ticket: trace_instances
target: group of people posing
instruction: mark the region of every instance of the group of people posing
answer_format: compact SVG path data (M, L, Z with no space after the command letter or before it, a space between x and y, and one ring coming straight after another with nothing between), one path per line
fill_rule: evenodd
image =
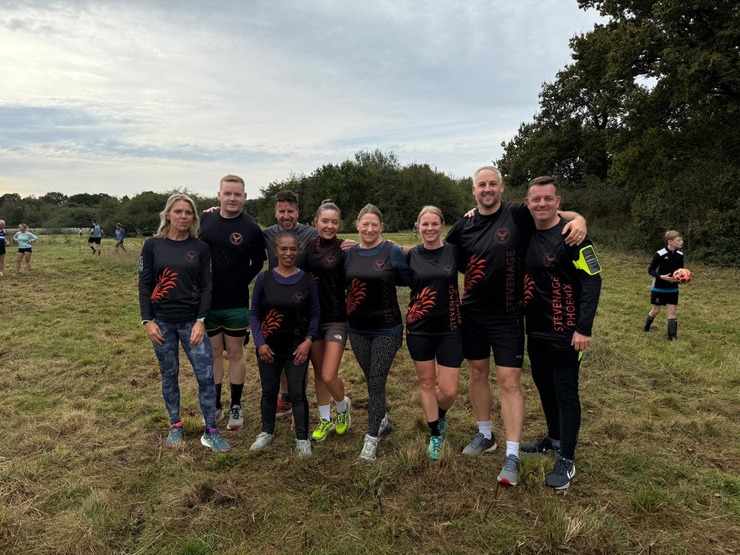
M518 484L520 452L558 451L558 458L545 483L556 489L566 489L575 473L574 456L581 421L577 378L582 354L588 348L600 290L600 267L582 217L574 212L558 212L560 200L554 178L541 176L530 183L526 204L503 203L504 182L497 168L485 165L474 173L472 191L477 207L458 221L443 238L445 222L439 207L423 206L416 221L422 243L409 249L383 239L383 215L375 205L367 204L356 217L357 241L338 239L342 217L339 207L327 200L317 209L313 227L298 223L298 198L287 190L276 195L276 225L263 230L242 210L246 198L243 179L229 174L219 182L220 209L199 214L191 198L177 194L168 198L156 235L143 245L139 273L139 293L142 321L160 364L163 395L171 423L165 445L173 447L183 442L178 379L178 347L181 343L195 371L205 429L200 441L218 453L231 450L216 426L224 414L221 397L226 352L231 395L227 430L243 427L242 397L246 367L243 349L252 335L261 382L261 430L250 449L265 450L275 437L276 414L293 412L296 450L301 457L311 455L311 440L322 441L331 433L346 434L352 424L351 404L339 371L347 340L367 380L367 427L359 457L375 461L380 440L392 430L386 408L386 383L394 358L403 343L404 326L396 288L410 287L410 300L405 320L406 343L417 372L420 402L429 428L428 457L439 460L448 426L447 415L456 398L462 360L468 360L470 396L479 430L461 453L472 456L493 452L497 446L491 423L490 356L493 352L506 440L505 460L497 481L512 486ZM520 384L524 351L525 315L530 363L548 426L544 437L520 446L524 417L524 402ZM309 407L306 391L309 360L313 364L319 420L309 438ZM462 299L458 290L458 272L465 274ZM251 306L248 288L254 279Z

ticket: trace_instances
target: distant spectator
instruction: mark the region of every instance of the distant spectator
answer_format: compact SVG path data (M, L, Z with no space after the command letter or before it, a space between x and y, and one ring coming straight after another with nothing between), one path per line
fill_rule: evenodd
M114 238L116 242L115 246L116 250L121 250L126 251L124 245L124 241L126 234L125 230L120 223L116 223L116 228L114 232Z
M101 251L102 227L93 219L92 224L89 231L89 235L88 244L92 251L93 255L97 254L100 255Z
M19 226L19 231L14 234L13 239L18 245L18 252L16 260L16 269L15 274L17 277L20 273L21 262L25 259L26 272L31 273L31 258L32 252L31 243L38 239L34 234L28 231L28 226L22 222Z
M4 277L4 272L3 274L7 240L5 228L6 225L4 220L0 220L0 277Z

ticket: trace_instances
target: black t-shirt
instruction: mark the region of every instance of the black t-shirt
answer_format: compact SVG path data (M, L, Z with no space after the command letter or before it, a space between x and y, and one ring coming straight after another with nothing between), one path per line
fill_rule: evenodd
M586 238L579 246L566 246L562 234L563 228L568 222L561 218L557 225L547 230L536 230L529 242L524 263L526 272L524 297L526 305L525 312L527 333L533 337L570 342L574 331L590 337L599 299L601 284L600 274L591 275L586 270L577 268L574 264L583 252L590 262L590 272L600 271L590 238Z
M316 282L319 294L321 313L320 323L346 322L347 318L346 311L346 303L344 265L344 258L341 246L344 240L337 238L327 241L318 236L308 241L304 253L303 269L311 274Z
M523 204L504 203L493 215L482 215L476 210L473 217L459 219L449 231L446 241L459 247L458 270L464 272L464 290L462 300L463 318L466 311L494 318L518 316L522 315L523 283L523 258L528 239L534 230L534 223L527 207Z
M672 251L667 248L662 248L656 252L648 269L648 273L654 278L652 288L654 290L664 291L669 290L674 291L678 289L678 284L669 282L662 280L659 276L668 274L672 274L678 269L684 267L684 256L683 252L678 250Z
M142 320L150 320L156 317L166 322L177 323L186 322L206 316L210 308L212 292L211 259L208 246L200 240L191 237L182 241L154 237L147 240L141 252L139 270L139 300Z
M210 246L213 272L213 296L211 309L222 309L249 307L249 284L261 270L266 259L265 243L262 231L251 216L243 213L235 218L224 218L218 213L202 213L200 239Z
M421 245L412 248L407 255L409 266L415 277L415 282L412 288L410 301L406 318L407 330L408 334L448 334L457 332L461 328L460 300L458 288L457 263L457 247L444 242L443 247L433 250L427 250Z

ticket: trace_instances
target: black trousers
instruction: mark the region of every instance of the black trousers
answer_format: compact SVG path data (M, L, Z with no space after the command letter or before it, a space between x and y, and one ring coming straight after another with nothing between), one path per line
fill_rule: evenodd
M262 386L261 409L262 431L273 435L275 428L277 402L280 386L280 380L281 374L284 369L287 380L289 397L292 404L292 412L295 422L296 439L308 440L308 401L306 393L306 376L308 365L308 360L299 366L294 365L294 356L284 357L274 356L274 361L270 364L264 362L257 356L258 365Z
M538 390L550 437L561 441L560 455L573 461L581 422L581 408L578 389L580 354L568 343L551 341L538 338L528 337L528 350L533 380Z

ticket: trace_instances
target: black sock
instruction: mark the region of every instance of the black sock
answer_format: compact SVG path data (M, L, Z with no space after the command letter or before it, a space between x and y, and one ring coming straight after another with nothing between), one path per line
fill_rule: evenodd
M439 419L441 419L445 418L447 411L448 410L442 409L440 406L438 409L438 415Z
M645 322L644 331L647 332L649 331L654 320L654 317L652 317L649 315L648 315Z
M434 420L436 421L429 422L427 423L430 430L431 436L440 436L441 434L439 430L438 423L439 425L439 420Z
M217 410L222 409L221 395L222 391L222 385L220 382L219 384L215 384L216 394L216 408Z
M236 384L230 383L231 399L231 405L232 407L236 405L241 405L241 400L244 384Z

